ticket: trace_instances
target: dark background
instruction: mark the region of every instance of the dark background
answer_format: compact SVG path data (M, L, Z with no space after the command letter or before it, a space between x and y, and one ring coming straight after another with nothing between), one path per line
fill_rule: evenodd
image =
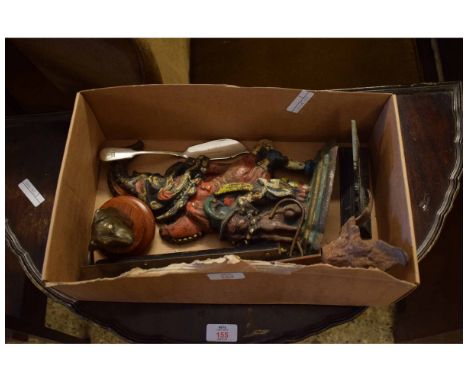
M246 86L271 86L304 89L328 89L388 85L406 85L423 82L436 82L462 80L462 39L231 39L192 39L184 41L180 39L153 39L6 39L6 105L7 115L72 110L76 92L91 88L131 84L158 83L216 83Z

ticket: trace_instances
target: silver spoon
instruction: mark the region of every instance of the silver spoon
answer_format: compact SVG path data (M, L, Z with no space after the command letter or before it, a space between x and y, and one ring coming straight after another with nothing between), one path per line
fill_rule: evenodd
M100 160L106 162L126 159L130 159L138 155L152 154L163 155L169 155L184 158L192 158L203 155L213 160L217 160L230 159L242 154L250 152L241 142L231 139L218 139L189 147L184 152L162 151L138 151L127 148L103 148L100 152Z

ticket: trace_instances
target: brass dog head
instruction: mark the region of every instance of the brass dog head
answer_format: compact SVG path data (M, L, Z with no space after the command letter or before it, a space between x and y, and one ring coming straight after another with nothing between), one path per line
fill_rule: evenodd
M92 228L92 232L91 245L100 249L112 251L113 248L121 248L129 246L133 243L134 239L133 226L133 222L125 215L115 208L111 207L97 210L94 217Z

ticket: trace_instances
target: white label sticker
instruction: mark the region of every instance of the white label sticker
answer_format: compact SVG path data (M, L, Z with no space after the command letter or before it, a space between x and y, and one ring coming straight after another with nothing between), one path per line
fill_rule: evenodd
M238 329L236 324L207 324L206 331L206 342L237 342L237 333Z
M245 279L245 277L244 273L236 272L232 273L211 273L207 274L208 278L211 280L228 280L241 279Z
M44 198L29 180L30 179L26 179L19 183L18 185L21 190L25 194L32 204L36 207L46 200Z
M313 92L305 90L302 90L299 94L291 103L287 109L287 111L294 113L298 113L312 97L314 94Z

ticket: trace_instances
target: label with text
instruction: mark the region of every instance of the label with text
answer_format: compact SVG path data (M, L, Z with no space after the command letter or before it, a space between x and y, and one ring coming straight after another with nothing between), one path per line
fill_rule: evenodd
M314 94L313 92L305 90L302 90L297 97L293 100L289 106L288 105L287 111L294 113L299 113L299 112L306 104L312 97Z
M206 329L206 342L237 342L238 329L236 324L207 324Z
M46 200L44 198L35 187L29 180L30 179L26 179L19 183L18 186L21 190L35 207L36 207Z
M244 273L238 272L233 272L229 273L211 273L207 274L208 278L211 280L228 280L245 279L245 277Z

